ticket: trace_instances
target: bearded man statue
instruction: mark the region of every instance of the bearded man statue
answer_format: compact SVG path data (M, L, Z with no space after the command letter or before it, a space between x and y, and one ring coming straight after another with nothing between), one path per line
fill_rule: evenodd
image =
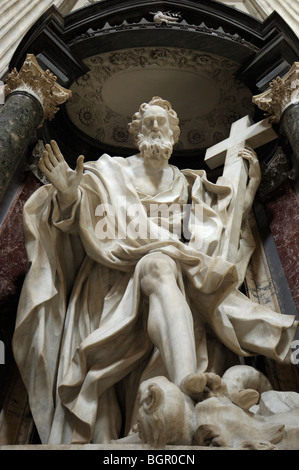
M106 443L127 435L136 421L136 400L139 384L155 376L164 376L196 404L206 384L208 371L223 374L221 362L213 363L211 353L216 344L238 357L260 354L282 360L288 352L297 327L294 317L279 314L252 302L239 291L254 244L245 216L239 239L237 263L231 263L223 256L228 210L232 200L232 186L229 178L220 177L216 184L209 182L203 170L180 170L168 162L179 136L179 121L169 102L155 96L149 103L142 104L128 128L135 137L139 152L127 158L103 155L96 161L84 163L84 156L79 156L75 170L71 169L54 141L47 145L39 166L50 183L39 189L28 201L24 210L24 227L29 265L20 300L13 343L15 358L28 391L32 413L43 444ZM240 157L248 161L250 169L244 209L244 214L251 205L260 180L259 166L255 152L245 149Z

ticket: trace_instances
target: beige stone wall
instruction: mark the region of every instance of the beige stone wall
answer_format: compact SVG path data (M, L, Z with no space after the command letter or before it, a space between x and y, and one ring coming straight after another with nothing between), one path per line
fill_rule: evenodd
M249 11L247 4L246 6L247 1L245 0L234 0L236 1L230 0L217 0L221 3L223 3L229 6L244 12L246 13L250 13L250 9Z
M299 37L299 0L251 0L251 3L255 3L258 8L263 11L264 16L262 17L264 18L268 16L275 10L280 14L291 27Z
M217 0L219 1L240 10L245 12L253 16L258 19L263 20L269 16L273 11L277 11L285 20L291 27L295 33L299 36L299 0L229 0Z
M8 70L8 66L12 56L22 38L38 18L53 4L65 14L74 7L78 0L1 0L0 5L0 78L4 76Z
M94 3L96 2L91 2L87 0L77 0L77 2L73 9L74 10L78 9L83 7L89 3Z

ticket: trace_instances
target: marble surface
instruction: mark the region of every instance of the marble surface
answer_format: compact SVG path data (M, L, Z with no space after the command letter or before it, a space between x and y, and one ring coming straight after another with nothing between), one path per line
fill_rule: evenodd
M28 401L28 396L19 372L15 366L10 376L10 380L6 395L0 414L0 446L5 445L31 444L33 442L38 443L39 439L36 439L34 422L33 420ZM0 384L6 385L4 381Z
M281 120L281 126L287 137L289 141L293 151L294 155L293 167L294 173L294 179L298 182L299 174L299 103L292 105L287 108L282 115Z
M6 101L0 113L0 201L8 185L21 158L25 156L28 146L33 140L35 136L35 132L43 117L43 110L41 105L37 99L25 93L15 93L6 98Z
M25 175L23 183L20 187L15 197L8 213L1 227L0 234L0 250L1 254L0 275L0 339L4 341L5 345L6 361L5 366L0 369L1 388L0 395L0 408L2 406L6 392L14 366L14 362L11 349L11 345L19 296L24 278L27 271L27 258L24 239L22 223L22 217L24 204L32 194L35 191L42 185L30 172Z
M164 377L156 377L142 383L140 387L138 417L138 430L130 434L127 438L116 441L121 444L136 443L147 443L153 448L162 448L168 445L176 445L180 443L187 445L204 446L208 448L223 448L257 450L299 450L299 428L298 424L299 410L299 393L274 391L265 376L260 372L251 367L237 365L227 370L222 379L214 374L207 374L207 387L205 391L205 397L194 406L186 398L178 388Z
M293 316L280 314L252 301L239 291L255 245L247 216L260 180L258 160L254 150L237 148L216 184L209 182L203 170L180 170L169 163L173 148L179 137L179 118L170 103L155 96L150 102L141 104L129 127L138 148L137 153L125 159L104 154L97 161L84 163L84 156L79 156L75 170L69 167L55 140L46 145L39 166L50 183L36 191L27 203L24 212L24 228L29 267L20 298L13 342L14 355L29 395L30 406L42 443L47 444L107 443L120 438L129 439L135 434L141 442L157 445L205 444L213 441L215 445L246 446L246 431L239 440L237 425L232 425L230 438L214 440L204 419L217 420L217 412L213 414L209 400L219 405L220 420L231 419L223 410L223 403L228 405L235 424L241 418L246 425L246 409L257 401L262 390L257 386L256 373L248 367L236 382L227 362L231 355L248 357L260 354L281 361L286 357L298 325ZM235 194L238 178L234 164L244 162L246 177L241 206ZM259 426L253 426L250 445L258 449ZM228 258L227 241L235 245L233 262ZM206 409L209 413L198 422L198 411ZM228 236L228 226L237 236L232 239ZM53 404L53 389L57 395ZM270 431L269 446L273 441Z
M299 267L298 263L299 255L299 235L298 228L299 206L299 200L291 180L286 180L286 182L278 188L262 201L266 211L268 220L280 258L294 301L299 313Z

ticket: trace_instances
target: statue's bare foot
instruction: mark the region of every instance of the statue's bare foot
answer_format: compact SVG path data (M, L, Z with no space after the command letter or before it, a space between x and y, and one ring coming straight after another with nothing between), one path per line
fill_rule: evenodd
M207 380L206 386L204 392L204 398L208 398L214 396L225 396L227 393L227 386L223 381L220 376L214 373L205 373Z
M242 390L231 390L228 395L231 401L235 404L243 409L247 409L247 410L253 406L254 405L258 403L260 396L260 395L256 390L252 389L244 389Z
M184 393L193 399L193 400L198 401L201 399L201 394L203 391L206 385L208 379L205 373L194 373L186 376L182 381L180 385L180 388L182 391Z

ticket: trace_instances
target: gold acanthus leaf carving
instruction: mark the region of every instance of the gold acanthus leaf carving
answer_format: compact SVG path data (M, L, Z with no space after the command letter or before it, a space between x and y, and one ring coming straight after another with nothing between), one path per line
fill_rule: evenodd
M286 108L293 103L299 102L299 62L295 62L287 74L282 78L278 77L269 84L269 89L262 93L253 97L253 102L262 110L266 112L266 114L270 116L270 122L280 122L281 115Z
M28 54L24 63L19 72L15 67L7 77L5 87L5 94L6 96L15 91L26 91L36 97L40 102L43 108L44 114L44 118L40 125L41 126L45 120L51 121L59 110L58 106L70 99L72 95L71 91L64 88L57 83L57 77L49 70L44 71L39 65L34 55L32 54Z

